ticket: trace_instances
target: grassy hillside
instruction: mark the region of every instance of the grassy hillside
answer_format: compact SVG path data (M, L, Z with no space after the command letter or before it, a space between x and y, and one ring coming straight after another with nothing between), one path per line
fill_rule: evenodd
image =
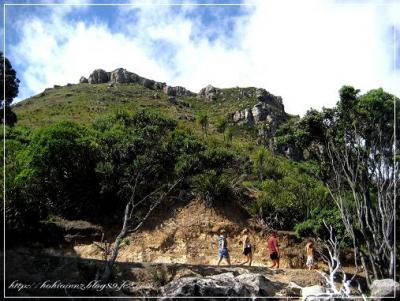
M36 127L48 124L65 119L74 120L81 123L88 123L100 114L122 109L133 111L145 108L158 110L168 116L183 119L186 114L195 114L201 111L206 111L210 117L213 122L217 117L251 106L257 103L255 96L255 88L235 88L223 89L216 100L211 102L202 98L183 96L177 98L192 106L187 108L175 105L168 101L168 96L163 92L149 89L137 84L116 84L110 88L105 84L75 84L77 85L66 86L46 89L44 92L20 102L14 105L20 124Z
M223 134L215 131L215 123L218 118L225 117L230 113L255 105L258 101L255 96L256 88L237 88L222 89L214 102L197 96L189 96L176 97L182 104L177 104L170 101L168 96L163 92L146 88L139 84L115 84L110 88L105 84L75 84L47 89L43 92L14 105L14 110L18 117L18 125L23 125L32 128L37 128L55 123L62 120L68 120L87 125L94 121L96 117L106 114L114 113L119 110L124 110L131 113L144 109L158 111L164 115L177 120L180 128L189 129L198 135L202 135L201 131L195 120L197 114L204 111L209 117L210 123L209 127L210 135L209 139L218 143L223 142ZM241 148L252 149L256 140L256 129L248 126L233 126L233 144Z
M154 171L165 171L167 178L154 185L146 181L145 189L150 189L165 184L180 173L184 173L185 183L180 189L189 196L194 194L201 198L207 198L229 203L238 202L251 216L268 220L272 218L271 214L278 214L285 220L271 226L289 230L309 216L310 208L326 202L326 194L322 184L315 176L318 168L307 163L295 162L278 153L274 153L258 145L258 129L264 124L242 125L231 122L228 126L233 135L233 139L227 139L223 132L216 130L219 121L237 111L252 107L260 102L255 87L219 89L214 100L210 101L198 95L170 97L161 90L148 89L141 84L92 84L82 83L47 89L39 94L14 105L13 109L18 117L18 125L13 129L7 129L8 169L8 186L15 200L24 199L24 193L43 203L50 213L82 218L94 218L84 213L86 209L69 210L81 205L96 206L108 214L110 208L109 199L120 200L119 209L114 212L117 217L127 193L128 186L133 180L133 171L140 171L141 167L133 164L154 164ZM208 134L204 133L197 118L207 113L209 121ZM290 118L284 111L272 118ZM119 111L126 112L130 117L117 113ZM273 105L268 104L270 110L276 110ZM43 192L36 192L39 185ZM33 188L25 184L29 180ZM67 210L62 206L69 204ZM165 175L161 172L155 176ZM42 200L47 192L48 197ZM48 199L53 201L49 206Z

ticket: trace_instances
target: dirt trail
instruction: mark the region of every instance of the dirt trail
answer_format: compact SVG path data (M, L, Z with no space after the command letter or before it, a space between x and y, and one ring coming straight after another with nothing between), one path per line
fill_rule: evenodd
M281 283L284 288L292 281L302 286L307 286L320 284L322 279L317 271L309 271L304 268L304 249L307 239L299 239L293 232L279 232L279 238L281 254L281 270L275 271L266 268L270 263L266 248L266 237L248 226L252 223L239 208L227 208L218 210L207 207L201 200L194 200L183 206L178 206L171 208L161 208L139 232L126 238L122 244L116 266L116 276L120 281L130 280L147 286L150 290L154 289L156 281L167 282L189 276L202 277L229 272L236 274L249 273L260 273L275 283ZM102 253L95 243L79 244L75 243L69 248L46 248L36 252L25 248L9 250L7 256L7 270L12 271L8 280L18 279L28 281L39 279L56 279L62 274L64 278L88 280L93 278L93 274L96 270L95 266L102 263ZM232 267L223 266L216 268L218 243L218 232L222 227L227 231ZM245 227L249 227L252 243L255 248L253 266L249 268L236 265L244 260L241 243L241 232ZM321 268L327 268L320 263Z
M160 287L172 281L187 277L195 277L200 278L228 273L231 273L236 276L243 274L263 275L274 289L274 294L285 295L285 289L291 281L301 286L307 286L320 284L322 279L316 271L311 271L295 269L289 269L271 270L265 267L222 266L218 267L214 265L197 265L177 263L139 263L117 262L114 269L115 275L112 283L120 283L127 282L132 285L132 290L111 291L112 295L131 296L143 295L160 296ZM98 260L65 256L49 256L38 250L34 251L24 248L11 249L6 252L6 262L7 272L6 287L16 280L22 283L37 283L61 281L63 283L79 283L88 284L93 280L97 268L105 263ZM7 289L7 295L28 296L34 296L61 295L65 294L64 289L41 290L34 288L21 291L14 289ZM82 291L76 291L72 289L67 291L69 296L82 295ZM89 290L86 294L97 294Z
M241 243L241 232L248 224L247 218L243 216L239 209L229 208L222 209L218 211L214 208L209 208L200 200L194 200L185 206L170 209L166 218L165 213L161 211L151 219L143 230L128 237L124 241L120 250L118 261L125 262L183 263L209 265L217 262L218 232L222 227L227 231L228 241L232 263L235 264L244 260ZM300 240L291 232L281 232L279 236L281 251L281 268L304 268L304 247L305 241ZM266 246L266 238L252 230L249 231L255 248L253 266L266 266L269 262ZM93 244L80 244L74 246L74 250L80 257L96 259L101 259L101 254L98 248Z

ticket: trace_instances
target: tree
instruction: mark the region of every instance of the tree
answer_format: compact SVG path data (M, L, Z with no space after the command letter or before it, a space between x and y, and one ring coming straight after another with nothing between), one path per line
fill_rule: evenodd
M205 171L215 170L216 179L222 179L221 173L224 168L239 168L233 163L237 163L236 156L232 151L222 148L216 148L208 149L193 136L181 130L175 129L176 125L174 121L154 113L143 111L132 116L121 114L110 118L96 120L94 127L100 131L98 144L102 145L100 152L101 159L96 169L100 180L102 193L114 199L112 206L118 205L122 219L122 226L112 245L109 258L104 265L102 273L98 273L98 277L105 281L111 276L112 269L118 256L120 245L123 239L129 234L136 232L145 222L154 210L176 190L186 185L186 187L192 184L191 178ZM224 178L221 186L216 189L218 196L227 186ZM104 245L103 250L108 249Z
M225 134L228 124L226 118L222 117L221 117L217 120L216 125L216 127L218 132L223 134L223 138L225 142L226 135Z
M352 109L342 97L339 107L338 129L334 132L335 136L328 136L327 145L327 152L334 177L328 185L332 196L340 210L346 229L354 244L355 255L360 258L369 284L371 279L368 274L368 270L372 270L373 278L393 277L395 266L394 226L395 212L394 190L395 182L399 175L398 162L394 161L393 147L394 143L394 117L398 119L393 110L394 101L398 102L400 100L378 88L354 99L353 94L350 94ZM346 111L342 111L340 107L344 107ZM361 246L365 245L365 251Z
M351 278L348 278L348 276L344 271L340 259L340 248L342 242L338 240L334 233L333 227L324 221L324 225L326 229L329 234L328 238L324 242L324 251L319 252L323 260L328 264L329 274L327 274L322 271L316 270L325 280L327 288L327 292L320 296L321 297L339 299L346 299L354 297L351 285L355 278L357 274L353 274ZM361 289L360 283L357 281L358 285L357 290L361 298L365 301L367 300ZM336 283L337 278L341 279L341 284ZM337 275L341 272L341 276Z
M47 209L54 214L60 214L67 218L86 218L93 217L95 208L99 208L99 186L95 170L98 158L98 153L94 135L89 129L71 122L64 121L39 130L33 136L29 145L18 154L17 158L21 167L14 181L21 186L30 186L30 191L35 192L35 198L38 202L46 204Z
M371 278L392 277L395 269L394 228L395 195L394 190L395 182L399 175L398 160L398 153L394 154L394 144L399 144L399 139L395 140L394 130L395 122L399 124L400 116L394 112L394 103L400 106L398 98L380 89L372 90L361 96L360 91L350 86L343 86L339 92L340 98L335 108L325 108L321 111L311 110L284 136L286 141L294 141L302 152L306 151L311 154L311 158L320 162L320 176L329 190L330 195L340 212L347 234L351 239L354 247L355 257L361 261L368 283L371 283ZM372 277L368 274L372 271Z
M200 126L201 126L204 136L206 136L206 138L208 133L209 119L208 114L204 112L200 112L197 117L197 121Z
M370 283L372 278L392 277L394 270L394 201L394 185L399 173L398 163L393 159L399 154L393 154L394 143L398 144L399 140L394 141L394 121L400 123L399 115L394 113L394 102L399 103L399 99L381 89L372 90L361 96L358 90L350 86L345 86L340 89L340 99L336 107L329 109L324 109L320 112L313 110L308 112L299 122L299 128L303 131L300 148L313 154L313 158L321 163L321 178L326 184L331 196L339 210L348 235L351 239L354 246L355 257L361 261L368 283ZM297 129L291 133L300 133ZM372 277L368 274L372 270Z
M6 124L10 125L14 125L17 120L15 113L11 110L10 106L14 98L18 95L19 89L19 80L16 76L16 72L7 58L3 56L3 52L0 52L0 75L1 95L0 94L1 105L0 106L2 110L5 110L5 120ZM3 114L0 115L0 121L3 122Z
M118 256L120 245L122 241L126 236L127 234L136 232L143 224L154 210L165 198L183 179L182 176L172 184L166 186L167 190L161 194L159 193L165 188L164 186L156 189L144 197L140 201L135 202L135 195L137 182L135 184L132 188L132 193L129 200L126 205L124 211L122 227L113 244L111 250L110 258L106 261L103 270L101 277L101 281L107 281L111 277L112 269ZM135 214L135 209L136 211L141 204L146 201L150 204L144 215L137 224L132 223L133 218L132 218ZM139 180L140 174L139 172L136 176L136 181L141 181Z
M253 161L258 158L263 161L263 180L260 180L257 186L259 190L256 201L250 203L247 208L252 215L256 215L262 224L277 229L292 230L295 225L305 220L312 209L325 205L327 193L324 183L316 178L309 167L305 163L299 164L284 158L274 157L267 152L260 151Z
M122 215L122 226L112 245L110 257L107 261L100 277L104 282L111 276L112 268L118 256L120 245L126 235L136 232L144 223L155 209L182 184L192 175L203 169L205 165L199 158L205 157L202 153L205 147L189 134L175 129L176 123L172 120L148 111L142 111L133 115L121 114L110 118L96 120L94 127L100 131L99 142L102 146L100 150L100 161L96 168L100 181L102 197L114 199L112 205L122 209L117 213Z

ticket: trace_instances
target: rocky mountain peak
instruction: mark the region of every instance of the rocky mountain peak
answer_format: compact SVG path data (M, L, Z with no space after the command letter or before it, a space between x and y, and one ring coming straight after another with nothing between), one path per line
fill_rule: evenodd
M217 99L217 94L220 90L220 89L215 87L211 85L207 85L207 86L201 89L199 93L199 96L204 98L207 100L212 101Z
M276 96L270 93L262 88L252 88L253 90L249 92L244 91L241 89L240 95L244 95L251 98L256 100L258 102L254 105L245 108L229 114L228 119L236 123L241 124L247 124L270 123L285 119L286 114L282 100L281 96Z
M110 84L124 84L137 83L142 85L147 88L155 90L159 90L170 96L192 96L196 94L192 92L183 87L179 86L174 87L170 86L163 82L159 82L139 76L138 74L128 71L123 68L118 68L113 71L109 72L102 69L96 69L90 74L88 78L82 76L79 81L80 83L97 84L109 83Z

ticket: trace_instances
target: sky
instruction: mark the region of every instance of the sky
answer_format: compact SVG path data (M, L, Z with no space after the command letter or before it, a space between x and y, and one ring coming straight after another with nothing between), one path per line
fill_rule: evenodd
M240 0L209 1L203 0L141 0L134 1L66 0L6 1L0 12L6 16L0 30L6 34L1 46L14 67L21 82L18 101L42 92L45 88L68 83L77 83L81 76L88 76L94 69L101 68L110 71L121 67L145 77L175 85L183 86L195 92L209 84L220 88L253 86L263 88L276 95L282 96L287 113L303 115L310 108L332 107L337 103L340 86L351 85L364 92L380 87L400 97L400 0ZM127 5L113 5L120 2ZM94 5L107 3L112 5ZM17 3L26 5L10 5Z

